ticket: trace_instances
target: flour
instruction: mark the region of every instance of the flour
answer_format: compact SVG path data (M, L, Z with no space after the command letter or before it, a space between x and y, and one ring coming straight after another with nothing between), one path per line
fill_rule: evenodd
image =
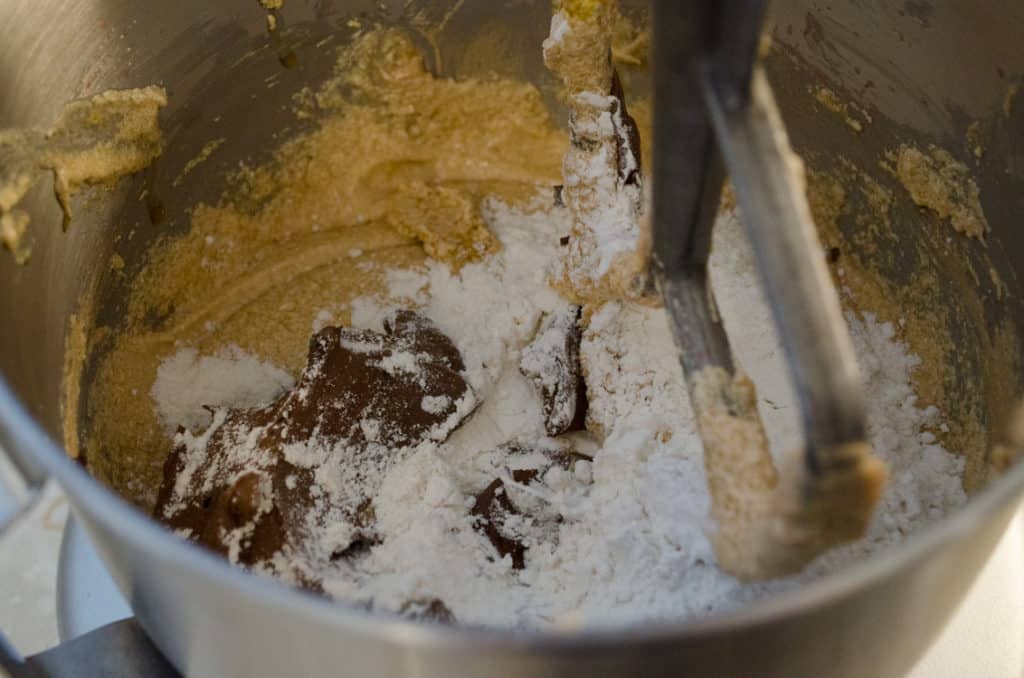
M730 608L775 591L794 588L895 542L966 500L959 480L964 461L941 448L932 432L943 425L940 411L919 407L909 380L919 362L895 336L895 329L870 315L847 315L867 389L869 437L876 453L888 463L893 475L867 538L822 556L797 577L755 585L743 584L717 569L701 449L665 311L629 303L610 303L592 310L580 347L589 398L588 431L550 438L545 433L538 387L518 369L545 316L565 311L567 304L547 284L571 216L539 199L523 210L492 201L483 205L484 218L503 246L499 253L454 273L442 263L388 274L390 293L353 303L353 325L378 329L392 308L414 305L454 341L464 357L467 379L481 403L471 417L442 444L410 451L382 473L374 505L380 542L358 559L322 574L325 594L398 612L413 601L442 600L459 623L527 627L621 624L695 617ZM775 453L801 445L798 402L786 375L781 347L757 279L751 251L734 216L726 214L717 222L710 277L740 364L758 385L760 411ZM497 478L521 511L503 524L527 545L524 569L516 570L475 527L472 511L476 495ZM224 382L250 382L250 394L277 381L253 359L237 355L218 365L226 374L199 384L207 389ZM551 463L537 483L516 483L515 470L540 468L552 453L569 449L586 456L567 468ZM189 371L169 371L154 394L162 411L183 419L184 401L170 386L170 374ZM343 468L321 479L328 494L339 493L350 479ZM191 393L190 402L208 402L227 393L213 389L210 395ZM186 367L202 361L193 355L174 358ZM324 535L325 543L343 541L348 535ZM423 399L424 411L445 405ZM526 451L511 453L509 442Z
M426 412L436 414L443 412L451 405L451 399L446 396L424 396L421 401L421 408Z
M194 348L182 348L160 364L151 392L163 429L170 435L179 427L195 430L209 426L211 422L210 408L225 407L251 407L269 402L279 393L294 384L294 379L286 371L246 353L235 345L213 356L200 356Z

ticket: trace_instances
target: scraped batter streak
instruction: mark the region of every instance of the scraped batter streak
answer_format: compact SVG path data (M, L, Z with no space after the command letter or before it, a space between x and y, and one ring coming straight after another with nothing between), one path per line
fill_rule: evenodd
M884 462L872 455L868 443L852 443L830 453L837 466L812 475L808 470L801 450L791 452L780 475L773 464L767 436L757 409L757 396L753 383L744 375L732 376L720 367L707 367L694 377L693 404L704 448L704 460L711 500L711 513L716 525L715 550L722 568L741 579L751 580L782 576L800 571L809 561L829 549L864 536L883 489L887 473Z
M281 146L272 165L243 171L240 188L218 205L198 205L187 234L158 248L137 280L124 323L100 365L90 399L84 452L94 473L144 507L152 504L169 444L155 414L150 394L160 362L184 345L210 356L233 345L296 374L301 370L318 310L331 308L339 324L348 324L351 300L383 291L386 269L417 269L429 255L458 267L496 250L499 246L480 218L479 201L487 194L514 202L560 182L559 162L566 145L534 86L505 80L455 81L432 77L409 38L393 30L366 33L340 55L336 77L315 96L324 118L318 130Z
M569 124L571 143L563 161L564 184L562 198L574 217L567 250L556 285L570 298L581 303L640 298L646 283L646 248L641 237L640 219L643 205L643 192L640 177L639 134L626 109L612 62L612 46L619 12L615 0L567 0L556 4L549 37L544 42L545 64L562 80L571 115Z
M0 130L0 240L21 264L29 257L29 250L23 241L29 221L29 215L16 207L44 171L53 171L55 195L63 211L65 228L72 218L70 201L73 194L85 185L109 183L146 167L161 153L163 140L157 117L159 110L167 104L166 93L162 87L151 86L139 89L106 91L91 98L67 104L55 125L48 131L37 129Z

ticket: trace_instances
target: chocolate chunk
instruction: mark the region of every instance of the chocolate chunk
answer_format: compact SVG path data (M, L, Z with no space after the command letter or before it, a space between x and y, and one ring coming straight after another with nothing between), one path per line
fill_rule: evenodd
M528 484L537 480L540 475L540 471L537 469L516 469L511 471L511 475L514 482L522 484Z
M451 610L439 598L412 600L404 603L400 610L400 614L417 621L426 621L444 624L451 624L455 623L455 617Z
M510 516L525 516L531 518L535 528L544 529L543 523L561 523L561 516L533 514L524 507L517 505L504 482L500 478L494 480L476 496L470 515L476 516L474 527L485 535L501 557L510 556L514 569L523 569L525 565L525 555L528 548L524 535L508 526ZM510 442L498 449L512 461L514 457L532 455L539 456L541 461L526 468L514 468L509 471L512 481L520 485L528 485L541 482L548 470L556 465L570 471L575 462L581 460L592 461L591 457L567 448L543 449L525 446L517 442Z
M617 71L613 71L612 84L610 94L615 100L612 110L612 117L616 135L616 152L619 180L622 185L636 185L640 179L642 156L639 129L634 118L630 115L626 106L623 87Z
M353 540L344 548L336 551L331 554L330 558L333 563L342 560L356 560L369 554L372 548L380 543L378 539L360 536Z
M325 328L311 338L307 365L294 388L265 407L221 412L210 430L197 438L181 432L173 453L168 457L154 515L171 527L185 532L190 538L245 565L269 563L278 552L311 553L310 572L334 560L357 557L375 545L373 497L383 476L402 453L428 440L443 442L468 414L473 395L462 374L465 365L455 345L428 320L410 311L400 311L385 323L385 333L334 327ZM332 544L325 554L318 548L317 526L347 522L352 532L347 543ZM315 475L323 467L343 468L353 487L325 488L318 485ZM319 585L305 570L294 574L314 589Z
M500 479L496 479L477 495L471 514L478 517L474 525L484 533L502 558L511 556L513 569L524 569L526 546L505 527L508 516L518 516L519 512L512 503L506 492L504 483Z
M501 445L498 449L501 453L511 458L533 454L541 455L546 461L535 468L512 471L513 480L524 483L529 482L555 465L567 470L571 470L577 461L593 462L593 457L575 450L568 446L548 447L526 444L519 441L512 441ZM523 476L523 481L515 474L526 471L533 473L533 477Z
M355 538L345 547L334 551L331 555L331 561L356 559L369 554L370 550L381 542L373 530L375 515L372 499L366 498L357 508L352 518L352 523L359 529Z
M186 447L177 446L164 464L164 480L159 492L153 515L175 529L185 531L192 540L240 563L249 565L269 559L284 546L282 515L267 494L272 492L273 480L267 469L254 466L248 470L245 464L222 453L213 443L209 451L209 457L195 475L205 478L215 470L218 477L215 482L204 484L197 477L189 485L186 497L176 497L175 486L178 478L186 469ZM247 413L230 413L222 426L248 425ZM235 554L231 554L231 543L228 537L240 529L246 532L238 541Z
M285 443L308 439L314 433L330 441L343 440L358 447L372 443L390 448L414 445L428 438L446 437L450 431L433 433L456 412L459 400L469 393L469 387L462 376L464 365L457 347L428 320L409 311L400 311L385 324L385 334L368 330L328 327L315 334L311 341L307 368L294 390L281 406L281 417L289 422L284 428ZM440 406L424 409L424 398L439 399ZM377 421L379 426L366 424Z
M541 393L546 432L551 436L584 429L587 405L585 387L579 357L581 330L579 325L580 307L570 306L563 310L550 314L543 319L539 330L531 343L523 352L520 364L520 371L535 383Z

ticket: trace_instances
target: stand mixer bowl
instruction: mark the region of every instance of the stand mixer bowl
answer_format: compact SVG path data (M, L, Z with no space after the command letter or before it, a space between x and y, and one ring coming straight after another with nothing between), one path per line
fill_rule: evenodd
M931 300L948 308L942 331L959 347L941 384L942 410L956 423L946 444L967 456L966 487L975 494L966 507L878 556L803 588L719 616L693 621L602 630L506 631L430 626L364 612L249 575L173 535L98 483L63 453L62 385L66 327L87 294L96 300L96 322L112 321L145 252L158 238L182 232L188 222L184 208L220 196L225 166L269 159L268 138L285 126L300 132L288 110L292 94L330 74L333 49L352 33L350 18L439 26L427 55L443 74L462 77L493 71L535 82L558 105L538 48L549 27L549 3L287 0L278 30L268 37L264 13L253 0L140 4L126 0L9 0L0 6L0 127L45 126L56 119L64 102L108 89L164 84L171 100L163 118L167 150L150 170L76 202L74 224L61 233L59 209L41 181L21 205L32 215L32 257L24 266L0 255L0 444L34 479L55 476L150 639L186 675L520 676L591 675L900 675L914 663L959 603L1008 523L1024 486L1024 464L995 477L987 453L1005 428L1023 379L1015 333L1024 318L1024 297L1013 268L1024 256L1018 216L1024 213L1024 106L1012 106L1012 85L1024 76L1024 53L1019 49L1024 7L995 0L976 3L909 2L867 6L856 0L820 5L809 0L778 0L772 10L774 48L766 64L794 144L812 170L831 172L853 167L897 188L878 163L899 143L936 144L971 162L991 229L986 244L968 240L915 206L900 189L882 227L867 229L852 214L871 209L865 196L850 195L850 209L830 226L834 239L854 243L878 278L899 288L926 274L936 279ZM207 139L217 116L233 129L216 162L195 167L180 190L170 191L171 180ZM869 111L870 123L858 133L808 92L822 85ZM485 67L471 53L474 39L502 35ZM964 139L974 120L989 137L978 162ZM127 276L104 275L116 240ZM143 188L164 200L159 206L136 199ZM147 212L159 208L166 218L154 227ZM325 48L317 44L332 33L340 36Z

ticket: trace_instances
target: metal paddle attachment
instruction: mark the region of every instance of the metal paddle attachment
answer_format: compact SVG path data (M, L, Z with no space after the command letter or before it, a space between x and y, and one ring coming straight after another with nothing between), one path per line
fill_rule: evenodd
M653 272L671 318L704 449L716 533L715 548L722 568L743 579L762 579L792 574L825 550L864 535L885 480L885 465L872 454L866 439L864 399L856 358L805 197L802 165L792 151L764 72L756 63L765 5L762 0L655 0L654 5L655 53ZM756 260L800 399L806 445L776 469L757 408L755 387L735 367L729 342L716 309L707 275L711 235L726 171L732 179L740 214L756 254Z

